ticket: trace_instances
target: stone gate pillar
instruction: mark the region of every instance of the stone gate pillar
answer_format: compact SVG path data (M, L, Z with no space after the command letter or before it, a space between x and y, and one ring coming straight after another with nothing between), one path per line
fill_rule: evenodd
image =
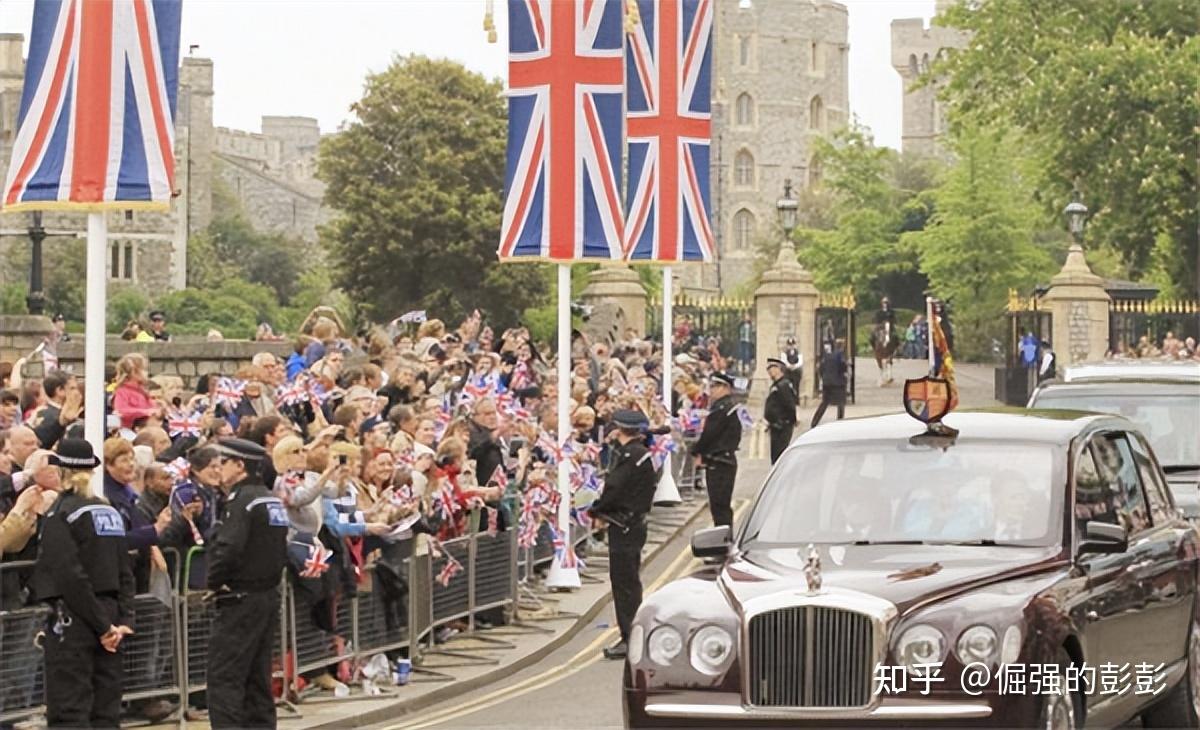
M774 265L762 275L761 283L755 292L756 363L750 399L758 404L764 400L770 381L766 371L767 357L778 357L788 337L795 337L804 361L802 393L812 393L815 363L816 317L819 295L813 283L813 277L797 260L794 244L786 239Z
M1059 366L1103 359L1108 349L1111 298L1105 289L1101 278L1092 272L1086 262L1082 247L1076 242L1070 247L1067 259L1061 271L1052 278L1049 289L1042 299L1043 304L1052 314L1052 348L1057 355Z
M634 329L638 338L644 337L646 324L647 294L637 273L625 264L611 265L605 264L589 274L589 283L579 295L586 304L597 305L604 303L614 303L623 313L623 327ZM625 334L623 330L617 334L618 339L623 339Z

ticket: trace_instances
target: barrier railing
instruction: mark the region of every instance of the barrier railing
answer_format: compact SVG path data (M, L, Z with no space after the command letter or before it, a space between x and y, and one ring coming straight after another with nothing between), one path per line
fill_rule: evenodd
M433 646L432 630L455 621L472 622L483 611L515 607L517 592L517 557L515 528L492 535L482 532L442 543L442 550L460 562L463 569L443 586L436 580L447 559L417 550L417 539L402 547L403 559L394 554L365 568L370 587L339 599L333 632L320 630L311 618L312 598L285 576L281 583L281 613L273 660L277 685L287 688L281 700L299 699L299 675L350 661L355 667L377 653L406 651L415 661ZM207 657L218 604L188 586L204 550L195 547L182 559L174 559L173 590L165 604L158 595L145 594L135 597L133 634L122 643L125 668L125 701L163 697L176 699L181 709L187 707L189 695L207 688ZM37 605L0 611L0 721L7 722L38 714L44 710L43 656L32 640L45 627L48 608ZM33 562L0 563L0 581L6 572L32 571ZM429 636L428 647L420 645Z

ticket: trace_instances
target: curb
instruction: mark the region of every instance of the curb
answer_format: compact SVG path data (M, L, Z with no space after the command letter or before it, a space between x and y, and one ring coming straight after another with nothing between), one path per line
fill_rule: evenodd
M402 721L417 712L501 680L538 663L576 637L601 611L611 598L611 588L598 595L589 609L582 613L573 624L542 646L505 665L496 667L471 678L450 682L421 696L398 701L389 705L338 719L304 726L304 730L331 730L350 727L363 727L388 721ZM706 514L707 500L698 500L692 513L680 527L666 540L654 548L643 559L643 565L652 562L666 549L667 545L692 525L700 515ZM303 711L303 703L298 707Z

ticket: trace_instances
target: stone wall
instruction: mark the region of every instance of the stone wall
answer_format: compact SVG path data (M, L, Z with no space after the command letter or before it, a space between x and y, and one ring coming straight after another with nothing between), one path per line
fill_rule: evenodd
M327 220L329 214L322 204L322 197L312 195L299 188L276 178L259 169L253 163L238 157L219 154L215 156L217 174L234 196L240 201L247 218L260 231L278 233L313 244L317 242L317 226Z
M0 361L14 362L18 359L29 355L53 329L50 319L44 316L16 315L0 315Z
M902 110L902 151L928 155L944 154L939 142L946 130L945 111L937 97L940 87L939 81L915 90L910 90L921 76L947 49L964 47L968 41L968 34L955 29L931 25L927 27L921 18L894 20L891 25L891 62L902 79L904 91Z
M713 117L711 167L713 226L718 246L719 267L685 267L683 286L732 291L752 276L757 253L754 242L779 236L775 204L789 178L797 188L807 185L814 138L828 135L845 124L848 117L848 16L845 6L827 0L756 3L747 9L732 1L715 3ZM753 214L754 231L751 242L739 246L733 221L740 210ZM735 165L739 152L752 155L754 172L751 183L737 181ZM738 123L737 99L747 93L754 103L750 123Z
M151 376L163 374L179 376L187 388L194 388L199 375L215 372L231 376L241 367L249 364L255 354L262 352L270 352L281 358L286 358L292 354L291 343L269 343L231 340L219 342L151 343L136 343L110 338L106 345L106 360L114 363L121 357L131 352L141 352L149 358ZM58 344L58 354L60 367L82 375L84 371L84 342L74 341ZM27 363L24 373L30 377L39 377L43 374L41 362ZM4 342L7 334L0 334L0 343ZM0 327L7 318L0 317ZM27 355L32 346L21 353Z

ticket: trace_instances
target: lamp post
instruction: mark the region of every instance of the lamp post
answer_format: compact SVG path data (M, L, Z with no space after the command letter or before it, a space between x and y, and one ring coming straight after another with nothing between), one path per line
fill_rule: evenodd
M31 263L29 292L26 299L28 313L32 315L44 315L45 303L45 296L43 290L42 261L42 244L47 234L42 224L42 211L33 211L28 232L31 243Z
M1085 229L1088 209L1081 201L1079 192L1075 189L1072 202L1067 205L1063 211L1067 218L1068 222L1069 230L1072 236L1072 241L1074 245L1082 246L1084 229Z
M791 236L792 232L796 226L798 210L798 201L792 197L792 186L791 179L786 179L784 189L784 196L776 201L776 205L781 226L784 232L784 239L780 251L778 261L781 263L790 262L794 264L796 260L796 252Z

